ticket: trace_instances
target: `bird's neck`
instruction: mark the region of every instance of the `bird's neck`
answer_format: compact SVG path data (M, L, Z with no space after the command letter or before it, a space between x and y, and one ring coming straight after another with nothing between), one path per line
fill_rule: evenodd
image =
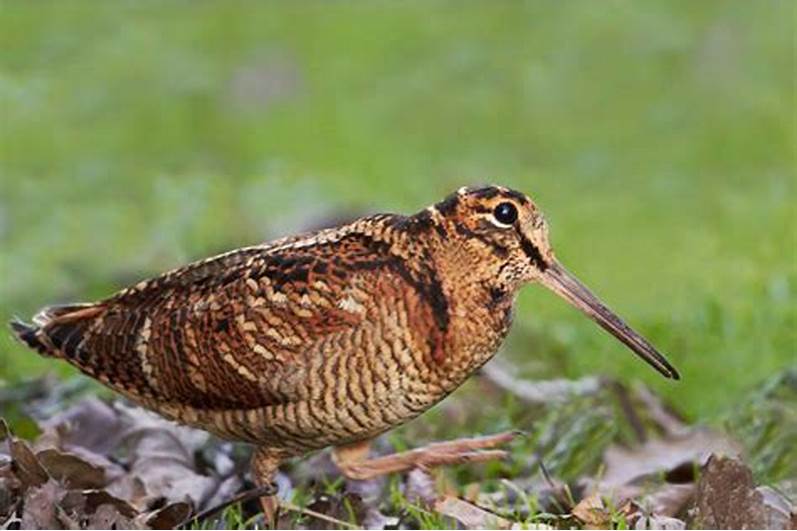
M511 325L513 308L519 285L508 285L501 278L497 265L478 259L479 255L468 248L467 242L440 241L429 249L430 260L436 272L448 304L450 325L447 334L445 363L447 372L453 380L461 382L493 356L499 348L507 334Z
M380 238L390 243L392 251L399 255L406 265L415 270L415 276L428 284L424 291L428 294L439 294L442 298L435 311L447 313L440 323L445 323L445 330L440 338L434 358L438 360L438 373L448 382L445 387L455 388L468 376L492 357L500 346L509 329L513 305L518 286L504 284L499 273L500 264L480 257L478 245L473 241L460 239L453 228L436 226L433 220L424 215L385 220L386 229L380 232Z

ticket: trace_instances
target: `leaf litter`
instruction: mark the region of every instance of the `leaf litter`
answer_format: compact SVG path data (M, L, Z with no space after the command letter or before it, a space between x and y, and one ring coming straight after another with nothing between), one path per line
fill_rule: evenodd
M493 370L480 376L488 386L536 409L534 430L512 450L512 462L490 473L484 465L465 481L453 481L449 470L414 470L401 476L359 482L342 479L325 451L288 466L276 478L282 503L278 524L284 528L325 529L348 528L395 529L438 527L513 529L608 528L651 529L718 528L794 528L797 520L793 497L794 478L778 473L779 483L762 487L747 462L762 463L747 455L750 448L716 430L688 424L648 388L595 379L574 382L556 381L553 404L540 403L550 383L535 391L535 382L513 380L509 373ZM29 439L18 437L5 421L0 421L0 529L84 529L242 528L264 526L248 472L249 449L173 423L122 401L108 402L92 396L73 400L74 383L47 385L38 380L21 387L0 389L2 412L17 397L25 397L14 405L34 420L38 434ZM768 387L764 397L789 395L797 379L790 374L777 380L786 390ZM755 440L766 452L765 463L784 462L774 445ZM388 436L378 439L374 452L383 455L395 450ZM783 400L765 410L783 414ZM577 442L587 437L589 449Z

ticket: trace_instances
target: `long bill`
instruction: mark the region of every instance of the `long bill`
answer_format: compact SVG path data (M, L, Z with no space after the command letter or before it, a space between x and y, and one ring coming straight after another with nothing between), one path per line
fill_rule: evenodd
M632 329L607 307L585 286L581 282L558 263L554 261L542 274L541 283L574 306L579 309L632 350L645 361L667 378L680 379L679 373L649 342Z

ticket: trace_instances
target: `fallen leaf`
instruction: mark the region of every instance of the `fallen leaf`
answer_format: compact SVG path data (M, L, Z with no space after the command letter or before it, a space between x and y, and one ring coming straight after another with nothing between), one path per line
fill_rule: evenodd
M64 483L68 488L85 489L103 488L107 483L105 469L99 466L93 465L72 454L66 453L53 449L39 451L36 455L40 463L53 478Z
M92 513L99 507L105 505L113 506L117 512L128 518L134 517L137 513L134 507L124 500L116 497L104 490L85 490L81 492L85 500L85 512Z
M742 462L731 457L713 455L704 466L698 483L694 506L690 512L692 523L695 527L711 529L784 529L790 526L791 516L780 509L781 501L775 502L772 493L756 489L750 469Z
M611 514L598 492L584 498L572 509L571 514L589 528L607 528L611 522Z
M145 505L151 501L163 498L170 502L188 502L198 509L204 508L217 490L221 482L221 478L208 476L198 473L194 453L208 438L207 434L199 436L191 432L198 431L181 427L162 419L153 418L151 414L128 409L124 412L135 423L135 428L129 430L121 443L129 448L130 474L139 479L147 496L138 502Z
M27 492L24 499L24 508L22 516L22 529L56 529L61 527L56 517L56 505L65 492L62 486L53 480L48 480L42 484L31 488Z
M41 486L47 482L49 477L46 471L38 460L36 456L25 442L13 437L9 438L9 449L12 460L12 467L18 478L21 482L24 490L29 488Z
M180 459L165 457L139 458L132 464L130 473L141 479L147 493L147 501L163 498L169 501L180 501L189 502L198 508L204 506L204 502L212 495L216 488L218 483L216 479L198 474L194 471L193 467L184 463Z
M113 505L108 504L104 504L97 507L96 511L89 516L86 527L88 529L98 529L102 530L119 529L133 529L132 521L118 512L117 508Z
M154 529L173 529L190 516L192 510L190 504L179 502L173 503L156 511L142 515L139 519L144 521L147 527Z
M452 496L443 496L435 502L433 507L435 511L443 515L456 520L469 529L513 529L513 522L466 501Z

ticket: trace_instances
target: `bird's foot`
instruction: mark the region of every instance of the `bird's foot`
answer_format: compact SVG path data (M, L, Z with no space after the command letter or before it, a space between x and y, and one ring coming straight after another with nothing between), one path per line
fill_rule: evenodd
M345 446L336 447L333 451L333 460L347 478L365 480L391 473L408 471L414 468L427 469L443 466L504 459L509 455L508 451L493 448L508 443L521 433L514 430L493 435L433 443L424 447L372 459L367 459L370 441L362 441Z

